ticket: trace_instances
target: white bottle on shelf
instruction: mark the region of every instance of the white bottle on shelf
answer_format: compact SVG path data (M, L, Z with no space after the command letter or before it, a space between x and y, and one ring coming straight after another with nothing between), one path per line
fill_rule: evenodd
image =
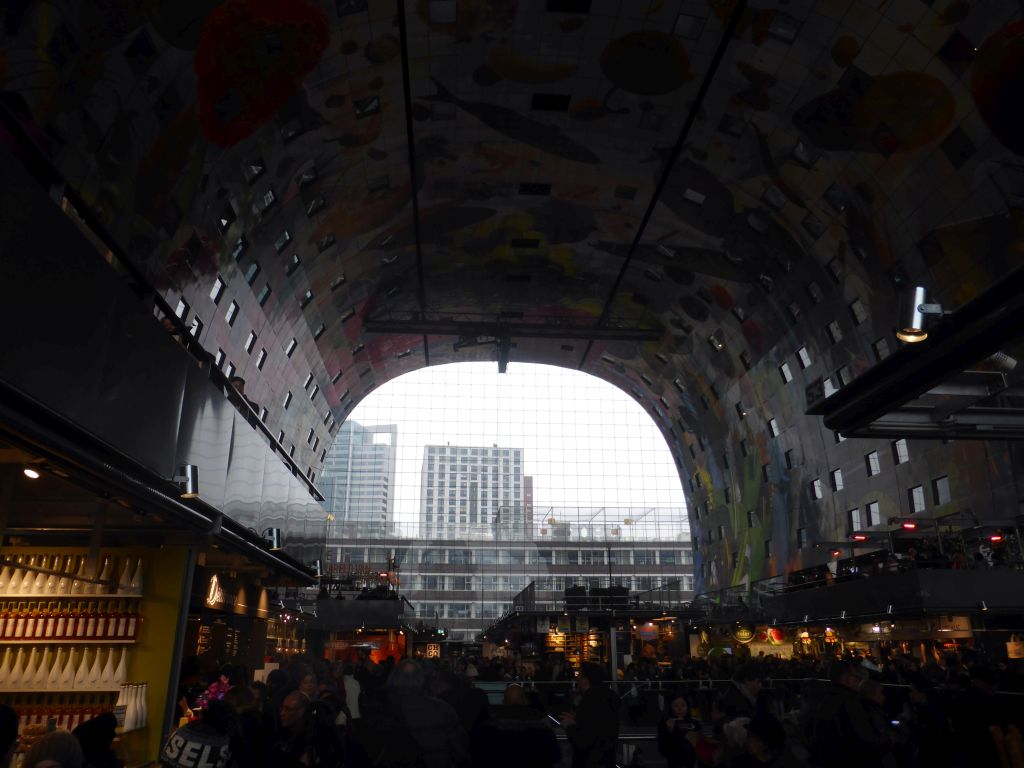
M39 559L38 566L42 569L35 576L32 587L31 593L35 595L41 595L45 593L45 587L48 575L45 571L50 568L50 558L42 555Z
M66 595L70 594L71 584L71 579L70 575L74 561L70 555L63 560L60 568L61 574L57 581L55 593L59 595Z
M46 688L51 691L56 691L60 690L60 681L62 669L60 654L60 648L54 650L54 657L53 657L46 681Z
M115 686L115 669L114 662L115 648L111 647L108 652L107 659L99 679L98 688L105 690L112 690Z
M24 558L20 556L16 559L17 565L14 566L5 594L14 595L20 593L21 584L24 577L24 571L21 566L24 562Z
M44 583L42 593L46 595L56 595L60 577L57 572L61 570L62 558L57 555L53 556L50 568L53 573L46 574L45 582Z
M77 595L88 594L87 590L90 585L85 581L86 577L86 562L87 558L84 556L79 559L77 570L71 584L71 595Z
M18 591L22 594L31 594L36 574L34 568L36 564L36 556L30 556L27 563Z
M0 570L0 595L9 594L9 587L13 573L13 569L10 565L4 564Z
M82 647L82 657L74 676L74 689L83 689L87 687L89 671L87 648Z
M145 727L148 723L148 704L147 699L148 683L143 683L139 685L139 693L140 703L139 707L141 713L139 717L139 727Z
M18 650L8 677L8 688L15 689L21 687L22 681L22 669L24 662L25 646L19 646Z
M127 676L127 665L126 660L127 648L122 646L121 651L120 659L114 672L113 683L111 687L113 687L113 684L122 685L126 682Z
M125 693L125 698L124 703L126 707L124 723L124 732L133 731L137 726L137 696L136 687L133 683L128 683L123 686Z
M11 672L11 668L13 659L13 648L9 646L5 649L2 663L0 663L0 690L6 689L8 687L8 683Z
M132 572L132 563L131 558L125 558L124 566L116 590L117 594L125 595L129 594Z
M66 662L60 676L59 685L61 691L70 691L74 684L76 671L76 667L74 661L74 649L69 646Z
M141 595L143 590L143 562L141 556L137 561L136 567L130 581L129 590L129 594L136 595Z
M26 685L34 690L44 690L48 671L47 664L49 653L49 649L44 646L39 652L35 662L34 668L30 659L30 666L33 670L31 681L31 685Z
M102 674L101 655L102 647L96 647L92 665L91 666L86 681L86 688L95 690L100 687L100 681Z
M113 566L111 557L107 556L104 560L103 565L98 578L98 583L94 584L96 594L113 593L110 582L112 575L112 570Z

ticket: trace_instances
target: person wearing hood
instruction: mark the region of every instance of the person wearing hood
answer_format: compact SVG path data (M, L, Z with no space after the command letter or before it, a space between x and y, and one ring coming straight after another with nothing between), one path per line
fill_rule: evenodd
M572 768L614 768L619 728L618 707L619 699L608 686L603 668L595 664L584 663L580 671L577 685L581 695L574 712L563 713L560 719L573 750Z

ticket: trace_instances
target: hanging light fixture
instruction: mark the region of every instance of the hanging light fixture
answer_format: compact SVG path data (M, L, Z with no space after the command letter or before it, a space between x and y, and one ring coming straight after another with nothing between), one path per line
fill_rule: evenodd
M188 464L181 466L178 471L180 473L172 479L178 485L180 492L180 497L184 499L196 498L199 496L198 485L198 469L196 465Z
M896 332L897 339L909 343L916 343L926 340L928 336L926 325L928 316L942 316L944 312L941 304L927 303L926 296L926 289L922 286L915 286L910 294L905 294L900 302L899 317L900 326Z

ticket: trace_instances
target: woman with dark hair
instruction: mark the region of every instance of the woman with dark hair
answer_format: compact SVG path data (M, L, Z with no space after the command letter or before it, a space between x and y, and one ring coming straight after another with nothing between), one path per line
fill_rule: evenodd
M700 731L700 723L691 716L689 701L684 691L677 691L669 696L666 701L665 711L658 724L657 737L659 754L665 757L667 768L692 768L696 763L697 757L695 748Z

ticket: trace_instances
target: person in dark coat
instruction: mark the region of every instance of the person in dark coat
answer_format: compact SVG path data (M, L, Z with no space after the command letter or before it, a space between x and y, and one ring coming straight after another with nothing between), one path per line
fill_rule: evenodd
M859 688L862 680L852 662L843 660L834 662L830 670L831 683L826 693L809 714L806 730L813 764L830 768L861 768L868 765L888 768L895 765L892 737L888 732L877 730Z
M562 713L561 721L573 750L572 768L614 768L619 729L618 712L619 699L608 686L603 668L594 664L587 663L582 665L577 684L581 694L575 711Z
M117 722L116 716L110 712L106 712L83 723L74 729L73 734L78 740L82 748L84 760L83 768L122 768L123 764L112 748L112 743L115 737Z
M472 737L472 763L480 768L553 768L561 760L561 752L553 730L549 725L545 712L529 706L526 693L520 685L513 684L506 687L502 705L492 708L491 717L480 725Z
M744 717L753 718L758 709L758 699L763 683L761 670L755 664L746 664L735 673L731 682L731 686L723 695L722 706L728 720Z
M658 723L657 732L658 752L666 761L667 768L693 768L697 759L695 748L700 731L701 724L690 716L689 702L684 692L678 691L668 697L664 714Z

